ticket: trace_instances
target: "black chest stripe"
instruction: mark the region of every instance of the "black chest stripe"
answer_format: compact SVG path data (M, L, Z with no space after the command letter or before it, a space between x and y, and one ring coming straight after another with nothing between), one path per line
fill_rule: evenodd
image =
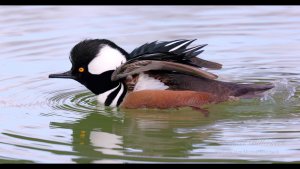
M123 86L123 90L124 88L123 92L119 98L117 102L117 106L119 106L122 102L127 92L126 88L127 87ZM123 85L122 83L121 85Z
M104 104L106 105L104 106L110 106L110 105L113 101L119 92L121 88L121 85L123 84L119 84L118 88L109 94L107 98L106 99Z

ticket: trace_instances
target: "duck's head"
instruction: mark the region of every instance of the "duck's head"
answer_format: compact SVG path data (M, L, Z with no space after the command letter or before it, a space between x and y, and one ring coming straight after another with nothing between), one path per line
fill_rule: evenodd
M90 40L86 40L82 41L74 46L70 53L70 59L72 66L70 70L66 72L58 74L50 74L48 78L64 78L73 79L77 81L85 86L95 94L97 95L109 90L117 86L120 83L116 81L111 81L111 76L113 72L117 67L126 62L128 55L128 53L114 43L108 40L104 39L94 39Z

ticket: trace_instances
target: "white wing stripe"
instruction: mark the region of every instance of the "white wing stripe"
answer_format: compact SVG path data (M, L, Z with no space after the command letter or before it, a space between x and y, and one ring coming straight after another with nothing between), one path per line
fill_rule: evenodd
M169 50L169 52L171 52L177 49L190 42L191 41L188 41L180 45L173 48L174 49Z
M165 47L169 46L180 41L183 41L181 40L176 40L176 41L166 44Z
M200 46L196 46L191 48L190 48L183 52L184 53L186 53Z

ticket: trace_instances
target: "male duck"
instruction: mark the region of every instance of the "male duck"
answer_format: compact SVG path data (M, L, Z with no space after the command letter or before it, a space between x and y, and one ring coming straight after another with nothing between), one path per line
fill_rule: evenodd
M147 43L135 49L130 53L128 53L111 41L104 39L89 39L81 42L74 46L69 57L72 64L71 70L60 74L51 74L48 78L68 78L76 80L85 86L97 96L97 100L107 106L118 106L126 108L158 108L162 109L167 108L190 107L200 109L203 104L216 103L224 101L233 98L242 98L257 97L263 92L274 87L269 84L260 85L256 84L241 84L214 80L219 76L198 68L220 69L222 65L217 63L201 59L196 56L203 52L202 48L207 45L200 45L187 48L194 40L188 40L158 41Z

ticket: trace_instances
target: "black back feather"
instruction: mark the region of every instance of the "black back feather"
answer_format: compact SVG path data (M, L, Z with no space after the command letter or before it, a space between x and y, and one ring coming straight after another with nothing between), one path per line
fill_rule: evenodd
M188 47L191 43L195 41L196 39L191 40L179 39L180 40L166 41L156 41L149 43L147 43L133 50L129 55L128 63L129 62L133 62L137 60L156 60L169 61L181 63L186 64L197 67L206 67L199 63L199 61L205 61L205 60L195 57L198 55L204 51L205 50L199 50L201 49L207 45L207 44L200 45L189 48ZM216 63L207 61L211 64L208 64L208 68L214 68L218 69L221 68L221 64Z

